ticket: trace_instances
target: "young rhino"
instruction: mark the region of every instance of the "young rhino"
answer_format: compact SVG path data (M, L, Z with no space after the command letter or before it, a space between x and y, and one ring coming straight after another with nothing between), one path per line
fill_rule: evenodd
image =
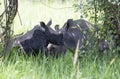
M55 34L50 32L48 27L46 26L44 22L40 22L40 26L35 27L31 30L25 34L17 38L15 38L14 44L18 46L23 48L25 52L25 53L29 54L30 52L34 52L34 54L38 54L39 52L39 50L41 50L45 52L46 56L48 55L47 48L48 43L51 43L57 45L63 45L63 35L61 34Z

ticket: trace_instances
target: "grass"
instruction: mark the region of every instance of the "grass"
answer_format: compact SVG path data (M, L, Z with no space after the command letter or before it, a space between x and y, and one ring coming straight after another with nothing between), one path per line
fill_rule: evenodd
M74 66L73 63L73 55L69 52L64 56L62 56L58 58L57 59L52 57L48 57L48 59L44 58L46 57L37 56L36 57L31 55L32 56L25 56L21 54L19 55L18 55L15 50L14 52L10 58L7 57L3 60L1 60L0 65L0 79L120 79L120 59L116 55L110 56L105 55L101 57L100 56L96 54L96 55L91 52L85 54L79 58L77 65Z
M62 56L58 58L48 57L48 59L44 58L46 57L36 56L37 57L30 55L32 56L25 56L21 54L19 56L17 50L13 50L10 57L6 56L4 59L0 58L0 79L120 79L120 58L111 51L111 52L109 55L105 54L102 56L92 50L93 51L88 51L83 54L80 55L78 62L74 67L73 63L73 55L69 52L64 56ZM65 4L59 3L59 6L57 2L51 3L50 3L42 1L42 3L38 1L39 2L33 2L30 0L19 0L19 8L18 10L22 21L22 25L21 26L20 21L17 13L14 23L14 34L18 34L22 32L27 32L25 31L29 30L35 26L33 25L39 24L40 21L45 21L46 24L52 17L53 23L52 27L56 24L60 24L61 27L67 19L71 18L75 19L79 19L80 18L79 14L81 13L75 13L73 8L71 8L72 6L75 2L74 0L68 1L67 0ZM0 7L3 7L3 3L1 3ZM0 8L0 13L2 12L2 8ZM64 10L63 8L64 6Z

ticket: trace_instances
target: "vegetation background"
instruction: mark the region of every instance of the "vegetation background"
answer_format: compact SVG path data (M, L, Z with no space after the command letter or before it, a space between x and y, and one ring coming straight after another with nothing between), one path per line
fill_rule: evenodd
M49 57L47 60L46 58L39 55L36 57L32 56L26 56L14 49L10 56L6 56L5 59L1 58L0 59L0 79L120 79L120 59L117 53L116 54L116 50L112 50L107 53L100 55L99 54L96 50L90 50L85 52L81 51L79 51L79 57L78 61L76 65L73 64L74 60L74 56L70 51L64 56L62 56L56 59L57 58ZM13 23L14 35L19 34L23 32L25 33L26 32L32 28L41 21L45 21L46 24L51 18L53 21L52 28L56 24L60 24L61 28L62 27L66 20L70 18L77 19L83 18L94 24L98 24L101 28L104 18L103 11L101 11L97 12L97 18L98 16L97 23L94 18L95 14L94 4L89 1L93 2L96 0L19 0L18 14L16 16ZM4 0L0 0L0 15L4 10ZM81 8L80 6L81 3Z

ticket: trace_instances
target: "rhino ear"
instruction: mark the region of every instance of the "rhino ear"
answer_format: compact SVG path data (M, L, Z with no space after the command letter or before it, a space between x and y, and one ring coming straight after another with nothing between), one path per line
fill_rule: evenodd
M47 24L47 25L49 28L52 23L52 20L51 18Z
M45 24L43 21L41 22L40 23L41 27L45 29L45 33L48 34L50 33L49 29Z
M70 20L68 20L65 24L64 31L68 31L68 30L70 27Z
M44 22L42 20L40 23L41 27L45 28L46 26Z
M67 30L71 27L73 26L73 19L68 19L66 25L66 30Z
M55 27L54 27L56 31L59 31L60 30L59 25L55 25Z
M73 19L68 19L67 21L63 26L62 30L63 32L68 30L72 25L73 27Z

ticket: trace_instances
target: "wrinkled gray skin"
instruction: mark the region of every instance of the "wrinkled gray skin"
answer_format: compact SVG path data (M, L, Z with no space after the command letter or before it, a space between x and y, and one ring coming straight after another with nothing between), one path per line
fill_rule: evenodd
M47 56L48 54L47 49L48 43L53 43L51 44L62 46L63 44L63 34L58 34L52 33L48 27L46 27L50 25L50 21L46 26L44 22L40 22L40 25L35 26L32 30L29 31L25 34L18 37L14 39L13 45L14 47L17 46L22 47L24 50L26 54L27 52L27 54L31 52L35 52L33 53L38 54L39 52L39 50L44 50Z
M91 26L94 30L98 30L99 29L88 22L82 19L78 20L69 19L63 26L60 30L59 25L56 25L55 28L56 31L55 32L63 33L64 45L64 46L66 50L62 49L61 48L60 46L52 45L51 44L51 48L49 45L49 48L48 49L52 48L51 51L53 48L55 52L55 48L57 53L58 51L60 54L61 50L62 52L66 52L67 50L67 48L69 48L73 50L75 50L78 40L80 40L80 47L78 48L82 49L82 46L85 46L85 50L87 47L88 49L94 47L92 46L96 43L95 42L96 39L91 30ZM109 49L109 45L107 41L103 40L100 40L99 38L98 44L98 48L100 52L104 52L102 51L107 50ZM89 45L86 45L87 41L89 42ZM53 29L52 31L54 31Z

